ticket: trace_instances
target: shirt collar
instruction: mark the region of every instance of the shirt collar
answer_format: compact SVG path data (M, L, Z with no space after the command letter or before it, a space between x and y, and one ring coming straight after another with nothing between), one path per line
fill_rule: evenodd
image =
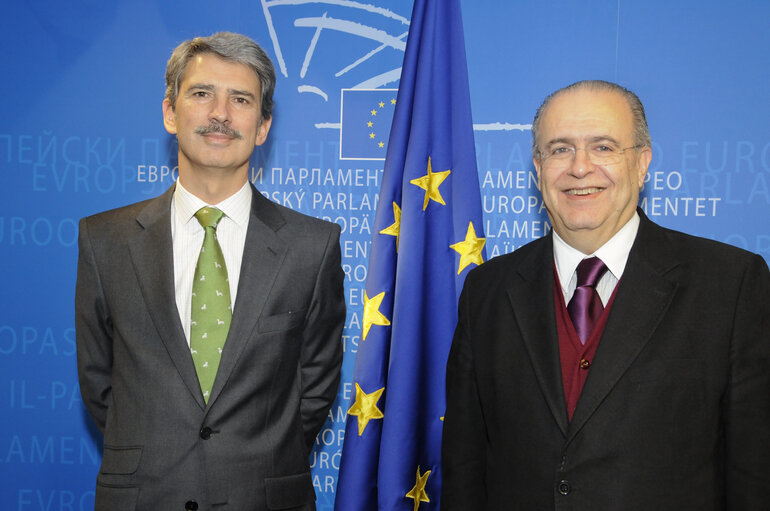
M639 215L635 212L632 218L608 241L592 254L585 254L567 244L554 230L553 233L554 261L562 289L566 293L571 279L579 263L584 259L595 255L601 259L616 279L620 280L625 268L629 254L637 233L640 221Z
M248 182L244 183L243 187L234 194L217 204L209 204L199 198L184 188L178 179L177 181L174 193L174 201L177 218L183 225L191 220L199 209L205 206L210 206L218 208L224 213L226 217L234 221L238 226L243 227L247 226L251 207L252 189Z

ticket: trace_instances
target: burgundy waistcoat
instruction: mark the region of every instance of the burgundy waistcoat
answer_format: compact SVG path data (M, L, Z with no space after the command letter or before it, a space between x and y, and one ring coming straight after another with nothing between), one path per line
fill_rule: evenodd
M617 285L585 344L582 344L569 316L556 269L554 267L554 293L559 347L563 386L568 415L571 420L583 387L590 371L592 362L607 321L615 296L618 287Z

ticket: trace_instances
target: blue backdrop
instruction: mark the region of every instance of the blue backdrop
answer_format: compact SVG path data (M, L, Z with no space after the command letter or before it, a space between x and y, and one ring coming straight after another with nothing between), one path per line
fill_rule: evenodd
M0 70L0 167L4 184L0 193L0 250L2 254L0 339L0 507L15 510L92 510L93 488L100 460L100 440L81 404L76 373L73 310L78 218L159 194L174 182L176 141L163 130L161 112L165 64L173 48L184 39L221 30L244 32L262 44L275 62L278 75L274 120L268 143L253 155L251 178L260 191L279 203L340 223L348 305L342 386L311 458L319 510L332 509L354 361L360 334L366 267L392 108L387 101L397 89L412 4L410 0L246 0L221 2L125 0L62 2L42 0L7 4L0 19ZM747 248L770 259L770 35L770 3L751 0L709 1L546 0L542 1L463 0L463 9L477 155L488 256L504 253L547 233L550 227L536 188L529 127L534 111L548 92L582 78L613 80L637 92L646 106L655 153L640 204L660 224ZM357 122L381 100L372 141Z

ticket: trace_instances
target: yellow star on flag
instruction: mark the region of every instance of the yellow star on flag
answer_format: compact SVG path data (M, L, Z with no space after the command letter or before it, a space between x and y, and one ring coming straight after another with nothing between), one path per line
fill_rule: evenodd
M452 170L432 173L431 159L429 156L426 175L416 179L411 180L410 183L415 185L425 190L425 195L423 209L425 211L429 202L431 199L443 205L446 205L440 193L439 188L443 181L448 177Z
M384 387L368 394L363 391L356 381L356 397L355 401L348 411L349 415L357 416L358 433L361 437L369 421L375 419L380 419L384 417L383 413L377 406L378 401L385 389Z
M394 202L393 203L394 223L379 232L380 234L391 235L396 237L396 249L398 252L398 247L400 239L401 208Z
M373 109L372 111L371 109L371 114L372 116L376 116L377 112L377 111Z
M382 102L379 102L379 107L382 108L385 106L384 102L380 101Z
M420 468L418 465L416 477L416 484L406 495L407 498L412 498L414 501L414 511L418 511L421 502L430 502L429 498L425 490L426 483L428 478L431 473L431 470L426 471L424 474L420 475Z
M390 323L389 319L382 314L379 310L380 306L386 292L381 292L370 299L365 291L364 301L365 300L363 316L363 331L362 336L364 341L365 340L372 325L388 326Z
M383 142L379 142L378 145L378 147L382 148L384 147L384 143Z
M367 124L368 127L372 127L373 126L373 122L372 121L368 121Z
M375 137L375 132L374 134L373 132L369 134L369 137L372 139L376 138Z
M469 222L465 240L449 246L461 255L458 270L458 275L470 264L482 265L483 261L483 257L481 252L485 244L485 238L477 238L472 222Z

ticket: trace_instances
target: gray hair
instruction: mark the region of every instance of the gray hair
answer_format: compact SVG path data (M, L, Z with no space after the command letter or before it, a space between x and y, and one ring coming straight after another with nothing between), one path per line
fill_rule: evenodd
M270 59L262 48L250 38L241 34L229 32L219 32L207 37L198 37L183 42L174 50L168 62L166 70L166 90L165 97L169 100L171 107L175 107L180 84L189 61L196 55L207 53L211 53L229 61L246 65L254 71L260 83L261 95L261 119L268 119L272 117L273 100L276 78L274 67Z
M651 147L651 140L643 105L637 95L624 87L611 82L600 80L583 80L562 88L547 96L536 112L531 129L533 139L532 146L533 156L539 159L541 155L540 150L537 144L541 118L552 99L564 93L586 89L592 91L607 91L619 94L627 100L633 116L634 128L633 137L635 146L642 147Z

